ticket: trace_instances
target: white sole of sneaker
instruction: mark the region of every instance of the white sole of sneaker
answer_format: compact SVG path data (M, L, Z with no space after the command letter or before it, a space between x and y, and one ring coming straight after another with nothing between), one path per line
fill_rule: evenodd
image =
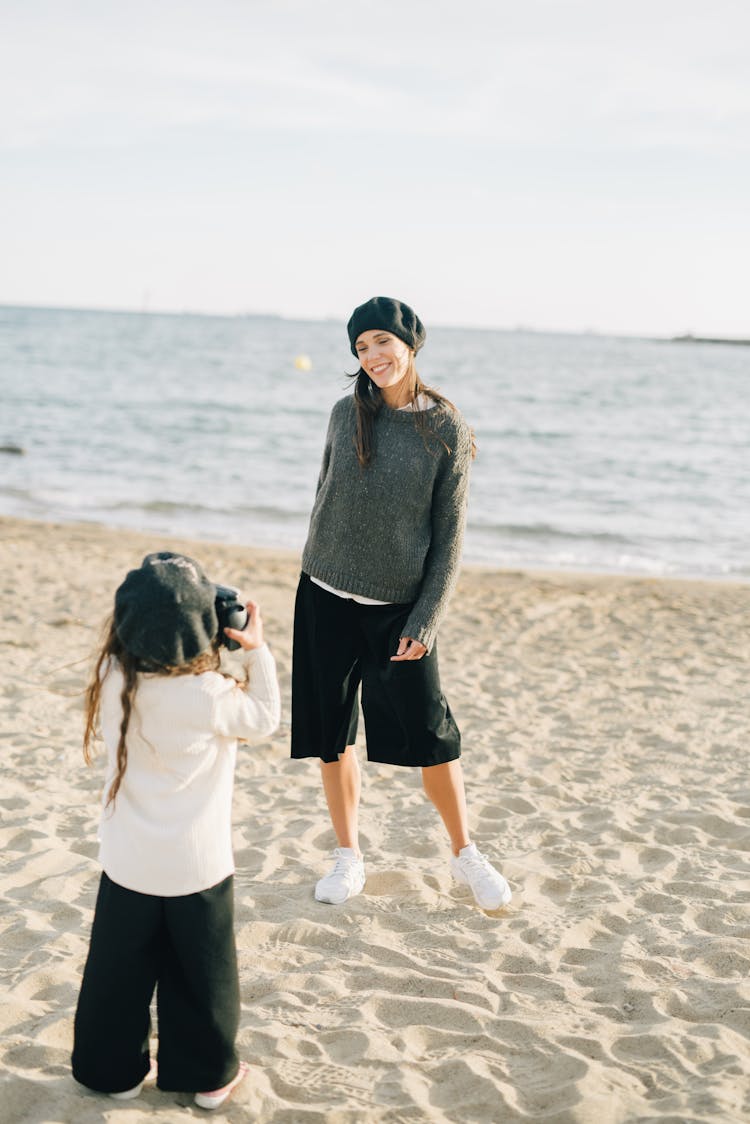
M314 897L317 902L324 904L328 904L335 905L342 904L361 893L364 887L364 880L362 885L357 888L352 890L342 898L334 897L324 891L319 891L316 885Z
M221 1090L219 1090L214 1093L196 1093L194 1096L194 1102L197 1106L206 1110L212 1111L222 1106L248 1074L249 1070L249 1066L244 1062L240 1062L238 1073L232 1081Z

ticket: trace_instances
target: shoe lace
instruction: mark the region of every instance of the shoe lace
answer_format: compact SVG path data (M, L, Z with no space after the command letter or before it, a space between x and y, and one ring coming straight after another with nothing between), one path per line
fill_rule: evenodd
M335 865L331 872L331 876L342 875L348 875L357 860L352 856L337 854Z
M494 872L489 862L483 854L477 852L477 854L464 857L462 864L467 875L477 877L483 877L492 876Z

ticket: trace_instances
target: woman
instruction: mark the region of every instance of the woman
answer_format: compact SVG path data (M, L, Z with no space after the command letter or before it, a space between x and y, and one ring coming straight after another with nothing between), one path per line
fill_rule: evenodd
M332 870L316 884L316 900L338 905L362 890L365 882L364 862L358 844L359 768L354 749L358 716L357 691L361 682L368 760L422 769L423 788L441 816L452 843L451 872L457 881L470 886L480 907L492 910L511 901L510 887L470 841L460 758L460 735L440 687L435 636L458 571L473 446L471 430L456 409L442 395L421 383L414 360L425 339L425 327L410 307L392 298L376 297L356 308L347 326L351 348L360 365L354 392L334 404L302 566L295 611L292 718L292 757L320 757L323 786L338 845Z

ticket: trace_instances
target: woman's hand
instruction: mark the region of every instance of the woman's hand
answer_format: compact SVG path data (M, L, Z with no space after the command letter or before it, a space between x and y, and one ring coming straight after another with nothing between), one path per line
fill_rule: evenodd
M263 622L258 604L248 600L245 606L248 614L248 620L243 631L227 627L223 630L227 636L239 643L245 651L256 649L262 646L264 642L263 629Z
M427 649L420 641L407 637L400 637L397 654L391 657L391 662L398 662L408 660L419 660L426 654Z

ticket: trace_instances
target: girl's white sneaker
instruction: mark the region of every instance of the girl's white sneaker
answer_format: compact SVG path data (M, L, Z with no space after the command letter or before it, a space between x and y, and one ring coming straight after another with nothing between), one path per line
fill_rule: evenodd
M150 1063L149 1071L145 1078L138 1084L132 1088L121 1092L111 1093L109 1095L112 1099L121 1100L129 1100L138 1097L145 1084L155 1081L157 1073L157 1067L156 1062L152 1059Z
M222 1088L214 1091L195 1094L194 1101L197 1106L207 1110L215 1110L224 1104L234 1090L242 1081L250 1070L246 1062L240 1062L238 1072L234 1079Z

